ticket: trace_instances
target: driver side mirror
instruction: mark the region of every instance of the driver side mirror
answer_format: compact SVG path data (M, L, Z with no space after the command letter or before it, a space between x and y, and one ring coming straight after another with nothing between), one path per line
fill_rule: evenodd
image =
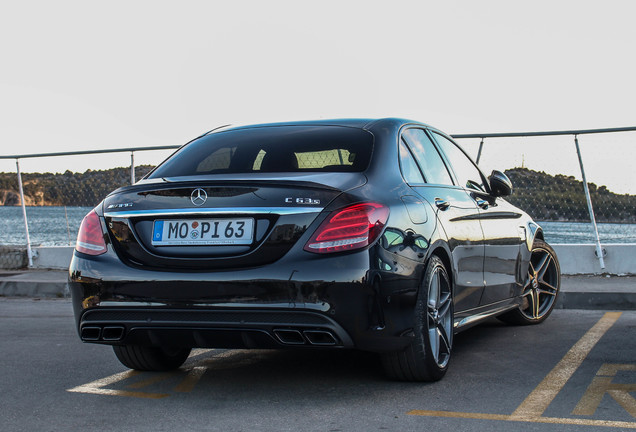
M493 196L498 197L508 196L511 195L513 188L512 184L509 178L502 172L495 170L493 170L489 178L491 193Z

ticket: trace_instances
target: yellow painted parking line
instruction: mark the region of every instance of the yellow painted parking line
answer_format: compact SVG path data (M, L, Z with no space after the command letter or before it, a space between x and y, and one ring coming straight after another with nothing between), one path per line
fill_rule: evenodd
M192 359L203 355L208 353L212 351L214 351L214 349L210 349L204 348L206 349L199 348L195 348L197 349L192 349L191 353L188 359L188 360L192 360Z
M636 418L636 400L628 392L636 392L636 384L614 383L612 380L619 371L636 371L636 364L603 364L597 373L592 382L588 387L584 395L571 413L575 415L593 415L598 408L606 393L622 406L632 417Z
M523 418L532 417L532 418L541 416L553 400L590 352L596 344L609 329L618 319L622 314L619 312L608 312L570 349L563 358L513 413L512 416Z
M531 417L523 418L510 415L488 414L461 412L439 411L413 410L406 413L409 415L433 417L456 418L468 419L489 420L519 422L553 424L591 426L636 429L636 422L612 421L587 419L569 418L535 417Z
M103 395L125 396L132 397L157 399L169 396L168 394L158 393L135 392L123 390L118 390L106 388L106 387L118 382L128 379L140 374L141 372L129 370L82 385L66 390L70 392Z
M489 420L494 420L507 421L511 419L510 415L491 414L462 412L443 411L421 410L412 410L406 413L409 415L422 416L433 417L456 418L474 419Z
M195 386L199 381L203 375L207 370L207 368L198 366L191 369L186 376L174 389L174 391L179 392L191 392Z
M628 389L619 390L613 389L615 390L608 390L608 392L632 417L636 418L636 399L628 393ZM629 390L634 391L635 389L633 385Z
M149 377L143 380L134 383L127 386L129 388L136 389L140 389L146 387L164 380L172 376L172 372L164 373L158 373L154 372L156 373L151 373Z
M185 376L175 387L173 391L183 393L192 391L207 369L206 367L195 366L185 370L183 369L165 373L146 373L130 370L112 375L108 377L96 380L67 390L68 392L115 396L158 399L167 397L171 395L167 393L158 393L124 390L108 388L114 384L142 375L145 379L128 384L127 388L136 390L147 387L165 380L176 377L182 377L185 371ZM198 349L193 350L188 362L208 354L213 349Z
M636 364L609 364L605 363L607 364L603 364L597 373L597 376L609 376L613 377L620 371L636 371Z
M580 425L636 429L636 422L615 421L573 418L555 418L542 416L545 411L598 342L620 317L622 313L618 312L608 312L570 349L562 359L511 415L443 411L413 410L406 413L410 415L436 417L473 419L571 425ZM604 385L602 393L607 392L633 416L636 417L636 401L628 392L633 385L611 384L611 378L598 376L594 379ZM614 376L618 370L634 370L632 365L603 365L597 374ZM585 396L582 400L585 413L589 413L596 400L584 402ZM597 398L599 391L592 391L589 398ZM572 414L580 414L579 411Z

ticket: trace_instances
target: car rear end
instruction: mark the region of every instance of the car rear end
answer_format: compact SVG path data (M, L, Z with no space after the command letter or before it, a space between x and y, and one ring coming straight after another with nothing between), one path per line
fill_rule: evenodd
M262 347L360 347L366 325L361 326L360 317L368 314L367 296L373 289L367 278L371 263L367 247L379 237L390 212L383 204L367 200L363 192L367 179L364 173L373 152L374 136L366 130L352 127L303 125L253 127L213 133L183 147L137 184L116 190L84 218L68 275L78 329L82 341L123 346L251 348Z

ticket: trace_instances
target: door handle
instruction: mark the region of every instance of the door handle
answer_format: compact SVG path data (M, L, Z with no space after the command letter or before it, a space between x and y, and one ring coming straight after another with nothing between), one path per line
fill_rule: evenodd
M477 205L481 208L484 209L488 209L489 207L489 202L485 200L478 198L476 200Z
M435 204L439 209L443 211L449 208L450 207L450 203L447 201L440 198L435 198Z

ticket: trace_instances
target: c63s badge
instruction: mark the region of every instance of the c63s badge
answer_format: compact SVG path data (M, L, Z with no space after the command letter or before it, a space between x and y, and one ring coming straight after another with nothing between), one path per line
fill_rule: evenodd
M133 206L133 203L121 203L117 204L111 204L107 207L108 209L123 208L128 208Z
M286 197L284 201L289 204L304 204L315 205L320 204L320 200L318 199L306 198L300 198Z

